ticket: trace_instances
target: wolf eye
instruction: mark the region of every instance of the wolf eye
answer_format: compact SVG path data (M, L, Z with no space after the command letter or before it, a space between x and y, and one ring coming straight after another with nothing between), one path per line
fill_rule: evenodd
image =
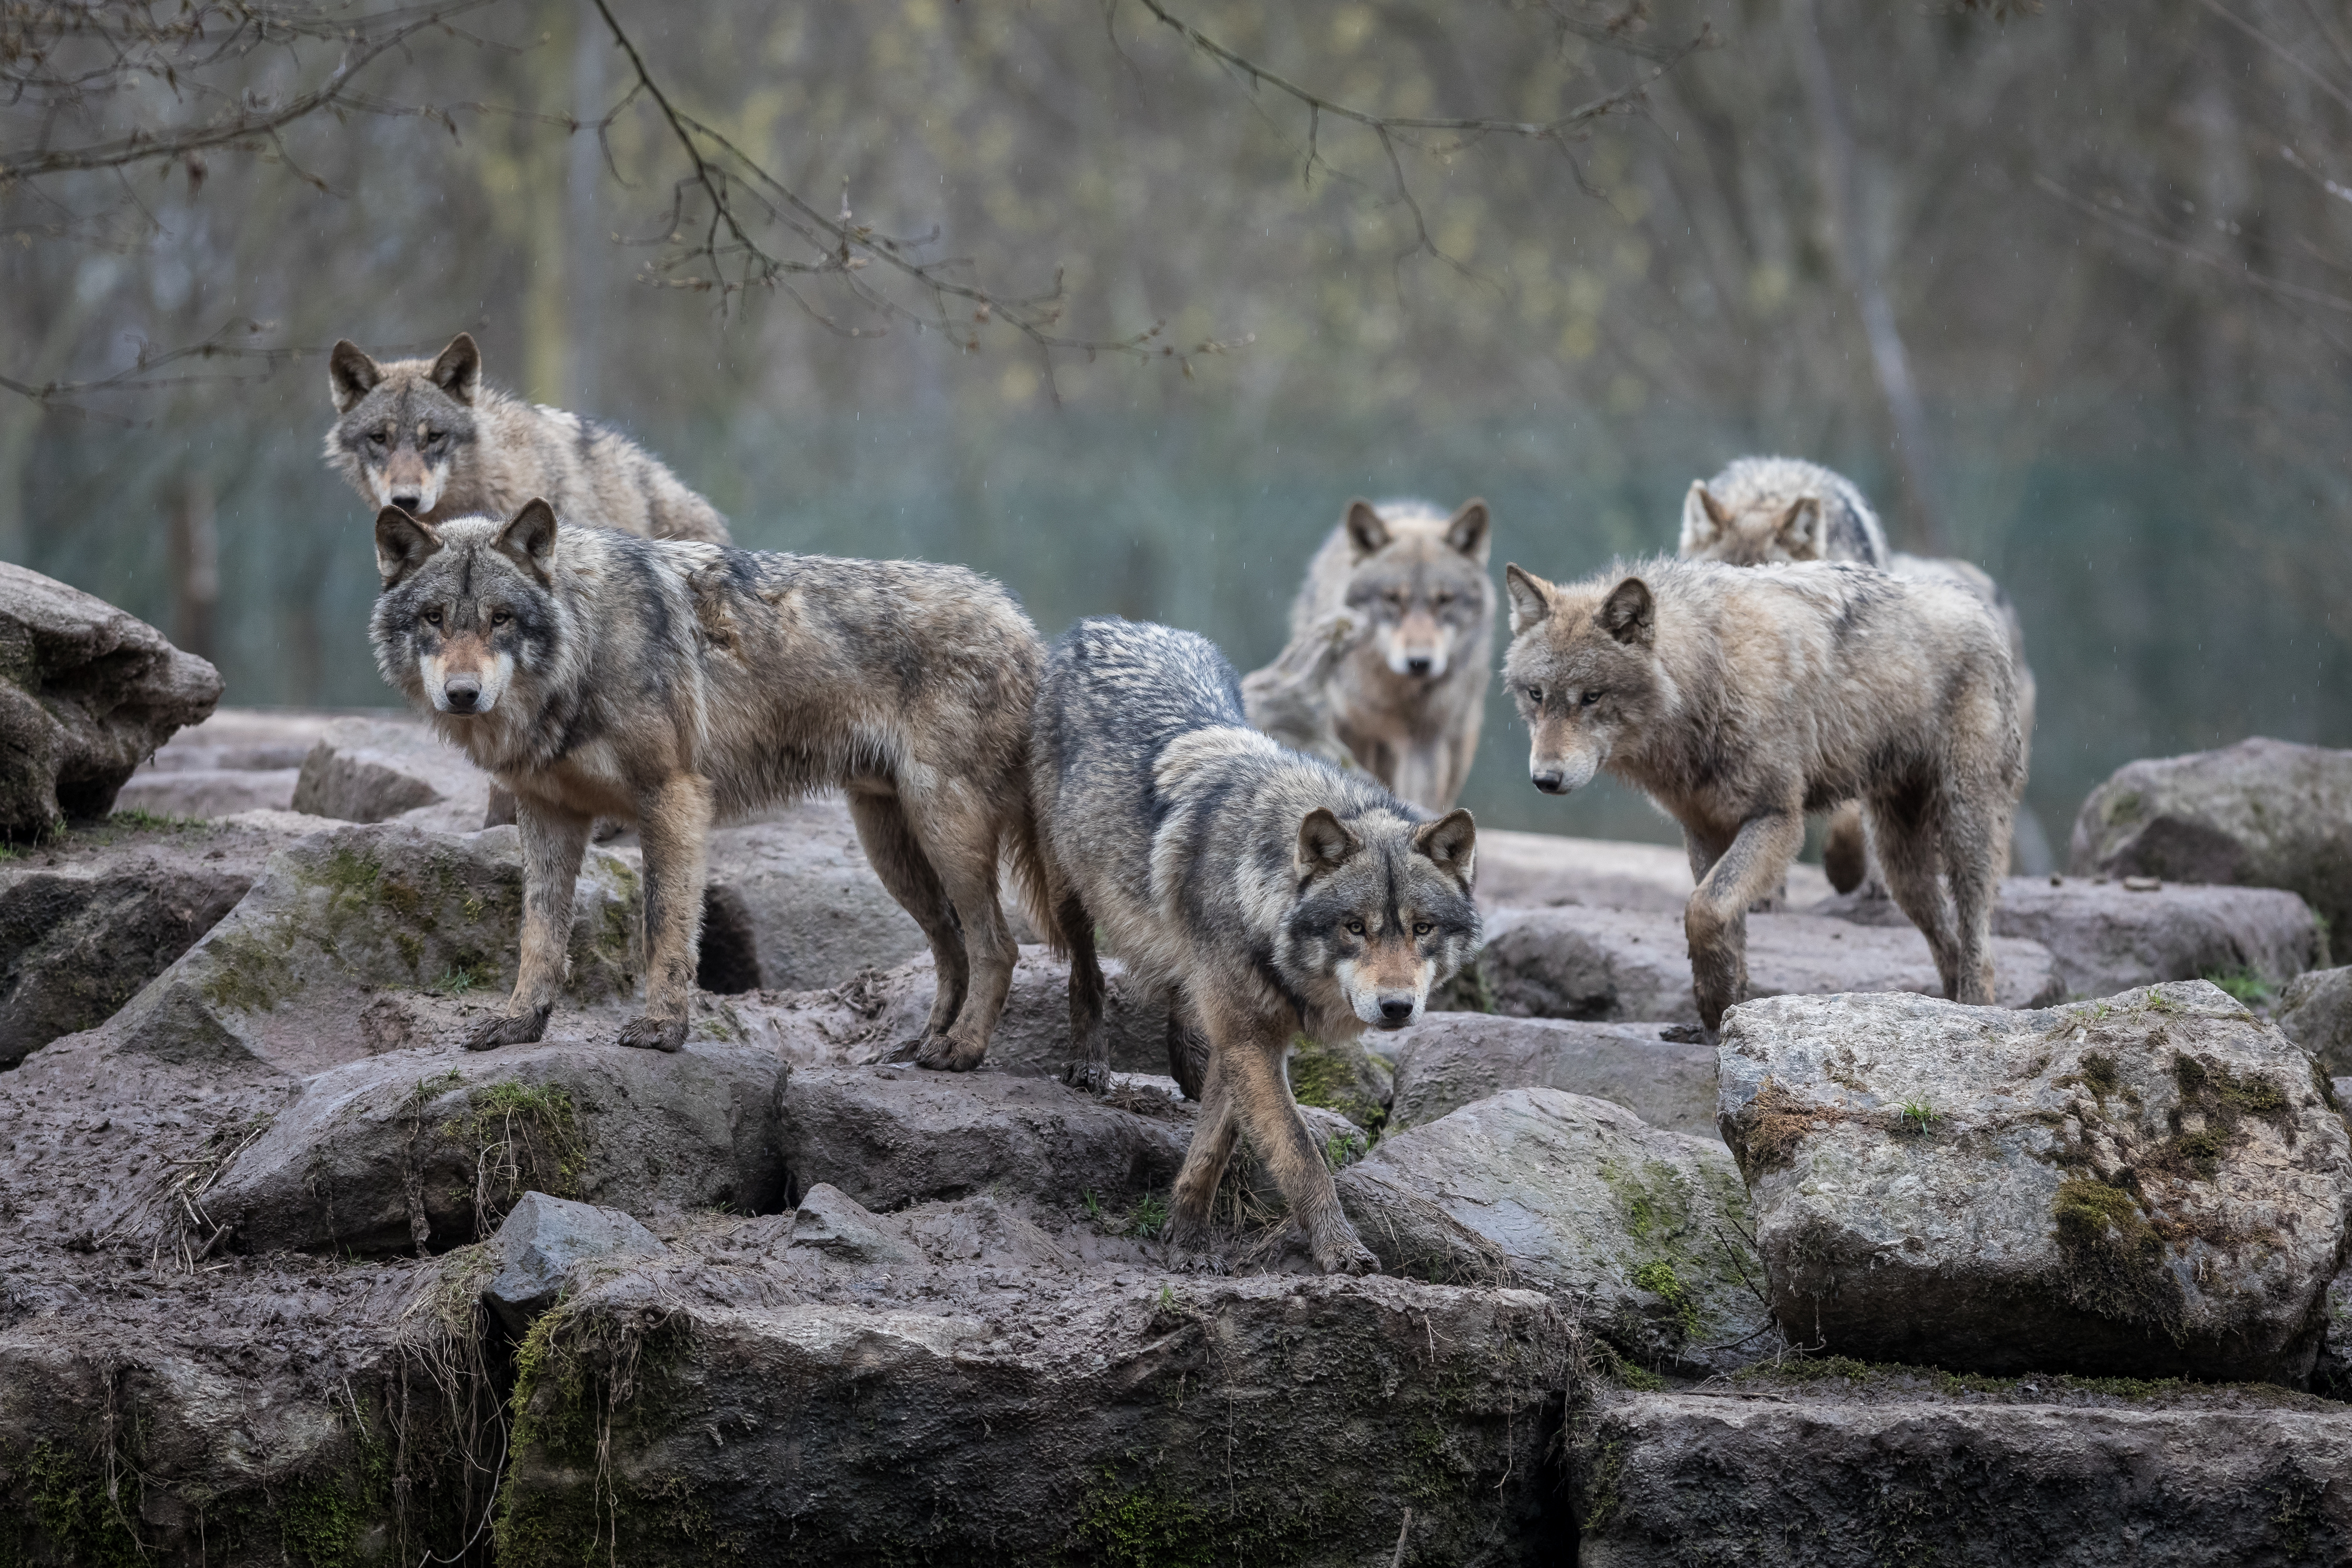
M427 624L438 627L443 624L443 612L437 607L425 610L422 617Z
M373 431L367 434L365 439L373 447L383 448L389 444L389 433L383 431Z
M438 447L447 439L446 432L428 430L425 435L425 444L429 447Z
M1439 591L1433 596L1433 601L1436 605L1442 607L1450 605L1455 595L1449 591Z
M1347 930L1352 934L1359 936L1364 935L1366 931L1365 923L1360 920L1350 920L1345 922Z
M505 626L514 618L509 611L503 609L493 610L489 619L493 626Z
M1412 926L1412 934L1417 937L1426 937L1433 929L1433 922L1424 921L1415 921Z
M1525 689L1528 698L1532 701L1540 703L1543 697L1543 689L1537 685L1530 685Z
M1582 694L1580 705L1588 708L1595 704L1600 699L1602 693L1597 690L1588 690Z

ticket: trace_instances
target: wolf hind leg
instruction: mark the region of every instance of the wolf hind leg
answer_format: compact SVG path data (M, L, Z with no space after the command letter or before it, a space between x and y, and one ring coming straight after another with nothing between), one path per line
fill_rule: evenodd
M934 958L938 990L921 1037L902 1047L900 1054L908 1055L945 1031L963 1002L968 985L967 957L956 913L934 868L911 830L903 803L896 796L852 792L849 796L850 814L871 867L887 889L922 929Z
M1258 1158L1264 1162L1305 1234L1310 1256L1323 1272L1358 1274L1379 1271L1378 1259L1362 1242L1340 1205L1331 1173L1298 1112L1282 1068L1288 1037L1255 1020L1234 1020L1205 1008L1213 1047L1212 1063L1222 1068L1234 1113Z
M1192 1015L1181 987L1170 986L1165 994L1167 1022L1165 1039L1170 1072L1185 1097L1198 1103L1204 1093L1210 1054L1209 1040Z
M1096 951L1092 919L1076 893L1065 893L1055 909L1061 941L1070 954L1068 994L1073 1056L1064 1068L1064 1082L1092 1094L1103 1094L1109 1088L1108 1047L1104 1021L1105 983Z
M919 1066L961 1072L980 1066L1008 994L1018 951L1002 908L998 885L999 847L1006 839L1005 824L963 789L950 785L908 813L909 825L942 883L962 933L969 982L945 1033L929 1035L915 1058Z
M467 1049L481 1051L509 1044L536 1042L543 1036L566 971L573 897L591 826L591 818L530 797L517 797L516 816L523 851L525 880L519 969L516 984L501 1015L480 1025L465 1042Z
M1941 815L1940 849L1954 910L1954 972L1946 975L1948 995L1961 1003L1982 1006L1994 1005L1994 973L1990 924L2000 879L2009 861L2010 803L1990 784L1974 793L1948 786Z
M713 789L708 778L683 772L659 783L639 804L638 826L644 858L646 964L646 1013L624 1026L619 1041L624 1046L675 1052L682 1048L689 1026L707 883L708 837L714 810Z
M1762 814L1744 822L1721 855L1712 862L1686 905L1685 922L1696 1004L1703 1027L1711 1034L1719 1029L1724 1012L1745 997L1748 981L1745 959L1746 920L1749 906L1780 883L1803 838L1802 811L1792 805Z
M1208 1061L1197 1097L1201 1110L1171 1194L1168 1236L1175 1245L1192 1250L1202 1249L1208 1240L1215 1194L1229 1163L1241 1128L1220 1065L1213 1053Z
M1923 792L1913 790L1877 797L1866 803L1873 847L1891 897L1927 941L1947 998L1957 998L1961 989L1959 949L1954 936L1951 909L1937 874L1943 856L1940 842L1943 815Z

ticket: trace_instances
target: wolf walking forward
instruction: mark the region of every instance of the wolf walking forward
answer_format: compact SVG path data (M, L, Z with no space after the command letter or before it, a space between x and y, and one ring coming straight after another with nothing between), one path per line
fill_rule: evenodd
M646 889L647 1007L622 1031L622 1044L677 1050L688 1029L704 897L708 832L714 818L829 785L841 787L875 872L924 930L937 963L938 993L915 1058L926 1067L968 1069L981 1062L1009 987L1016 951L998 899L1000 851L1025 887L1042 888L1027 791L1028 721L1045 651L1026 617L998 585L960 567L750 552L562 525L544 500L531 500L510 521L467 517L435 527L388 507L374 527L383 588L370 626L379 668L454 743L516 795L527 876L520 974L505 1010L468 1042L475 1050L541 1038L563 974L573 885L595 817L635 822L643 843Z
M531 498L546 499L563 519L649 537L726 543L730 536L724 518L659 460L618 433L570 412L528 404L482 384L480 351L469 334L461 333L436 358L378 363L348 341L338 341L330 356L331 391L338 420L326 437L325 459L374 507L396 506L431 525L474 514L510 518Z
M1504 674L1531 736L1530 775L1538 790L1565 795L1603 767L1645 792L1680 823L1696 882L1685 917L1700 1016L1710 1032L1746 991L1745 921L1749 903L1781 879L1802 841L1804 815L1853 798L1862 801L1892 896L1929 942L1948 998L1980 1005L1993 1000L1990 912L2026 769L2009 639L1983 605L1965 592L1840 563L1738 569L1711 563L1656 561L1570 585L1556 585L1512 565L1506 570L1513 628Z
M1402 798L1437 813L1450 809L1467 778L1481 727L1495 615L1495 594L1486 568L1491 542L1489 511L1483 500L1472 500L1449 517L1418 501L1388 502L1378 509L1359 499L1317 552L1290 613L1290 634L1294 647L1343 610L1360 628L1359 643L1334 668L1331 682L1337 733L1361 765Z
M2019 683L2021 731L2030 753L2036 703L2036 683L2025 658L2021 620L2008 595L1988 574L1963 559L1918 556L1889 549L1881 521L1857 487L1835 471L1810 461L1777 457L1737 458L1710 480L1694 480L1685 502L1679 554L1684 558L1744 565L1814 561L1847 561L1885 570L1899 577L1959 587L1979 598L2000 621L2008 635ZM1824 868L1837 891L1850 892L1868 879L1868 854L1858 805L1847 802L1832 811L1823 848Z
M1420 1016L1432 986L1453 975L1481 941L1474 897L1475 827L1466 810L1433 821L1369 780L1283 748L1246 725L1234 671L1204 638L1162 626L1108 618L1083 621L1053 647L1038 693L1031 755L1034 816L1043 827L1047 897L1060 940L1072 951L1071 1010L1078 1073L1100 1083L1107 1060L1095 925L1143 984L1175 989L1187 1021L1206 1037L1208 1058L1197 1128L1175 1186L1172 1236L1197 1245L1238 1134L1266 1162L1324 1270L1359 1272L1375 1265L1339 1207L1331 1175L1297 1111L1284 1067L1294 1037L1345 1041L1369 1027L1401 1029Z

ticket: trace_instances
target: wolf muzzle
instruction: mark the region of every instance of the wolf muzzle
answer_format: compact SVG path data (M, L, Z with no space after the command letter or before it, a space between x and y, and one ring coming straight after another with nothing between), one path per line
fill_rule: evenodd
M1599 758L1588 755L1553 758L1530 758L1530 779L1535 787L1542 793L1558 795L1566 795L1590 783L1598 770Z

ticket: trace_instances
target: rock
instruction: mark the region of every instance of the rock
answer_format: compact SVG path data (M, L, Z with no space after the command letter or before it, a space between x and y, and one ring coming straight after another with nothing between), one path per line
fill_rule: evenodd
M803 1194L794 1211L789 1237L790 1245L813 1247L849 1262L884 1264L915 1262L919 1256L909 1244L893 1238L877 1217L830 1184L819 1183Z
M326 1247L363 1253L451 1245L490 1234L508 1207L530 1190L642 1215L723 1205L741 1213L771 1212L783 1205L776 1116L788 1068L763 1047L692 1038L675 1056L570 1039L476 1054L440 1049L404 1050L346 1064L310 1078L301 1093L226 1170L205 1206L249 1251Z
M210 713L223 689L219 674L207 661L173 647L160 632L100 599L17 565L0 563L0 840L38 837L63 822L104 818L134 768L181 727L197 722Z
M1476 1009L1508 1016L1606 1021L1654 1021L1696 1025L1698 1019L1681 914L1566 907L1548 910L1496 911L1486 922L1487 944L1448 995L1487 1004ZM1909 926L1880 929L1809 914L1751 914L1747 921L1750 996L1890 991L1941 994L1941 984L1924 938ZM2049 952L2034 942L1996 937L1993 943L1997 995L2005 1006L2043 1006L2064 994Z
M996 1073L940 1074L904 1065L867 1068L809 1068L793 1072L781 1101L781 1145L795 1194L827 1183L871 1210L890 1211L921 1201L989 1191L1066 1205L1079 1203L1084 1193L1105 1194L1169 1189L1192 1131L1184 1121L1138 1114L1050 1080Z
M1691 1375L1705 1375L1753 1361L1782 1346L1764 1305L1761 1268L1744 1237L1753 1228L1738 1172L1721 1142L1650 1128L1623 1108L1591 1098L1539 1088L1509 1089L1386 1139L1338 1177L1342 1202L1362 1237L1390 1271L1450 1278L1476 1267L1462 1232L1487 1244L1510 1280L1543 1289L1632 1360Z
M518 1421L498 1532L498 1561L508 1568L575 1563L594 1552L650 1562L688 1545L751 1562L1237 1562L1342 1566L1390 1561L1402 1536L1413 1563L1560 1563L1574 1550L1549 1459L1570 1332L1559 1311L1533 1291L1454 1289L1392 1279L1223 1279L1129 1272L1122 1282L1034 1277L1017 1289L957 1288L945 1267L888 1270L886 1298L799 1299L790 1289L756 1293L757 1267L649 1266L586 1289L553 1321L540 1366L575 1369L576 1377L528 1373L514 1393Z
M2183 981L2062 1009L2019 1014L1906 996L1778 997L1745 1005L1727 1016L1719 1053L1722 1126L1754 1193L1759 1240L1779 1321L1838 1354L1993 1373L2032 1370L2301 1383L2313 1364L2321 1294L2336 1271L2352 1207L2352 1142L2311 1058L2215 987Z
M174 733L139 770L140 776L168 772L296 771L331 724L351 714L315 710L239 708L217 707L210 716ZM389 720L403 717L403 710L383 710L375 716Z
M2128 884L2076 878L2014 877L2004 879L1992 921L1995 935L2032 940L2049 950L2066 995L2096 997L2165 981L2221 977L2238 984L2278 988L2323 957L2318 921L2299 895L2273 889L2163 883L2137 891ZM1891 900L1839 894L1807 911L1874 925L1908 928L1908 921Z
M2076 875L2145 876L2173 881L2283 888L2301 894L2333 929L2352 931L2352 752L2256 738L2217 751L2128 763L2089 794L2075 822L2070 852L2071 868Z
M502 1266L482 1297L512 1335L522 1337L534 1319L552 1308L573 1283L575 1271L582 1264L661 1253L662 1243L627 1213L527 1191L502 1221L496 1235Z
M2314 1391L2340 1401L2352 1394L2352 1266L2336 1274L2324 1295L2320 1342L2312 1379Z
M808 800L752 823L718 828L711 835L700 979L704 988L718 992L822 990L841 984L867 969L887 970L929 954L921 929L890 895L868 865L842 798L829 795Z
M2276 1022L2287 1037L2313 1055L2330 1076L2352 1074L2352 967L2338 967L2302 974L2288 984L2278 1000Z
M1387 1129L1391 1133L1438 1119L1465 1105L1509 1089L1540 1087L1609 1100L1633 1112L1649 1125L1716 1141L1716 1053L1712 1046L1662 1040L1656 1025L1593 1023L1441 1013L1429 1015L1402 1036Z
M2030 1392L1941 1399L1927 1391L1838 1401L1760 1382L1732 1393L1678 1393L1628 1395L1592 1408L1574 1425L1570 1450L1582 1563L1622 1568L1724 1568L1759 1563L1852 1568L1890 1563L2127 1565L2343 1562L2352 1553L2352 1415L2321 1402L2268 1391L2165 1405L2109 1395L2068 1405L2042 1402Z
M215 819L251 810L290 810L299 775L298 768L268 771L194 770L134 773L115 797L117 812L142 812L164 818Z
M1685 851L1676 847L1482 828L1478 834L1476 891L1481 905L1490 909L1538 909L1571 905L1681 915L1695 887ZM1787 905L1801 908L1831 895L1828 879L1819 867L1801 862L1791 865L1787 880Z
M472 832L484 826L492 781L456 748L440 741L422 721L404 716L337 719L329 723L303 761L292 804L296 811L352 822L372 824L395 820L449 833Z
M511 826L460 837L387 824L328 827L279 850L242 902L104 1026L122 1048L178 1060L255 1060L297 1075L432 1038L453 1038L504 999L517 971L523 875L519 837ZM641 879L621 858L591 848L575 894L567 1003L576 1005L625 1002L642 970ZM558 1006L555 1027L569 1027L564 1006Z
M1286 1068L1295 1100L1300 1106L1333 1111L1359 1129L1376 1133L1386 1124L1393 1094L1393 1058L1371 1048L1371 1044L1388 1045L1393 1037L1367 1036L1336 1045L1297 1037Z

